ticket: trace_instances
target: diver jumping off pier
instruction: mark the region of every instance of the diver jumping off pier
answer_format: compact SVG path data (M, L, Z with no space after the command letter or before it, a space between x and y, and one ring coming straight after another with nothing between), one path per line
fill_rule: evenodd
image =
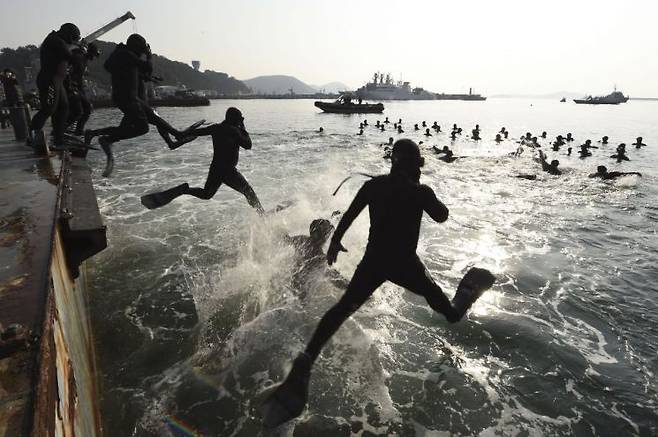
M393 144L391 174L375 177L363 185L342 218L331 240L327 255L328 265L335 263L339 252L346 250L341 243L341 239L352 223L367 205L369 209L370 229L366 251L343 296L322 318L304 352L297 357L287 378L264 403L265 426L273 427L299 416L306 406L311 368L326 343L347 319L365 303L380 285L388 280L414 293L424 297L432 309L444 315L449 322L454 323L462 319L466 312L485 290L493 285L495 278L488 270L473 268L469 270L460 283L452 303L431 277L428 271L416 253L422 215L425 211L435 222L445 222L448 217L448 208L438 200L430 187L419 183L419 179L424 160L416 143L408 139L402 139Z
M252 149L252 141L244 126L244 119L239 109L231 107L226 110L225 120L220 123L187 131L186 135L192 138L208 135L212 136L214 152L207 179L203 188L190 187L188 183L184 183L173 188L160 192L142 196L141 201L144 206L150 209L154 209L165 205L182 195L190 195L205 200L211 199L223 183L242 194L246 197L249 205L256 209L259 214L263 214L264 210L254 190L236 167L238 163L240 146L247 150Z
M94 137L99 136L99 142L107 157L107 161L103 176L110 177L114 164L112 146L115 142L140 136L146 134L149 130L149 124L154 124L171 150L179 146L170 139L169 135L173 135L179 143L185 141L186 132L177 130L159 116L146 102L144 80L150 78L152 71L151 50L144 37L138 34L131 34L127 40L126 44L119 44L105 62L104 67L111 74L112 84L112 98L114 103L124 114L119 126L108 127L95 130L86 130L84 134L85 145L89 145Z

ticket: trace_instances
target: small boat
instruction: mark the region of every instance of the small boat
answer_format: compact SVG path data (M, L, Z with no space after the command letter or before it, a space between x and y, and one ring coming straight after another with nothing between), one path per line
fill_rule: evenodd
M352 103L352 97L348 95L342 95L334 102L325 102L317 101L313 104L323 111L329 113L340 113L344 114L361 113L382 113L384 109L384 105L381 103L372 104L368 103Z
M596 97L589 96L583 99L574 99L574 102L578 104L615 104L624 103L629 100L629 96L624 96L622 92L617 91L615 86L614 91L610 94L606 96L602 96Z
M565 101L566 103L566 98L564 97L562 98L561 98L560 102L564 103Z

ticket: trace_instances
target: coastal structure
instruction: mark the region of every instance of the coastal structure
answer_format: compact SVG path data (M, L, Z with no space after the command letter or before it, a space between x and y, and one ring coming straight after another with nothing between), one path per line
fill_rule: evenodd
M75 157L66 152L58 156L36 156L34 150L15 140L8 130L0 130L0 176L4 179L0 209L0 257L3 267L0 271L0 436L78 436L93 437L101 434L94 345L87 305L86 274L85 261L106 247L106 229L102 222L91 180L91 172L83 157Z

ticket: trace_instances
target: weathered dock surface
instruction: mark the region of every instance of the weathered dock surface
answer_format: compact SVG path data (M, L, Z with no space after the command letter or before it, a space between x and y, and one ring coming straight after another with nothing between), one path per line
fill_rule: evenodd
M106 247L105 233L94 194L89 170L83 158L73 158L67 153L38 158L30 148L14 140L11 130L0 130L0 414L0 436L93 436L101 434L96 395L96 373L90 325L87 314L84 260Z

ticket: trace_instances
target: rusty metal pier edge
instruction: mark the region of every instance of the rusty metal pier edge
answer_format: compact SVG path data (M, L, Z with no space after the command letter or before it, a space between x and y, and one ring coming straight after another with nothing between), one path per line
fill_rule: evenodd
M91 326L88 310L85 260L107 247L105 227L102 222L91 179L91 172L84 158L71 157L67 151L60 155L61 165L57 183L57 195L56 208L50 228L50 242L43 245L48 262L41 267L43 277L37 270L34 275L42 290L43 302L26 302L32 305L42 305L36 312L36 320L20 346L0 354L0 436L75 436L92 437L102 435L98 393L97 370Z

